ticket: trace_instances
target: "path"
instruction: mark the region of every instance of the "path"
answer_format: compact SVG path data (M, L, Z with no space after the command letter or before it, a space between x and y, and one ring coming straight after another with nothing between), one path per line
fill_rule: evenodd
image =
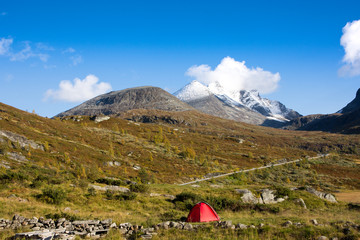
M296 159L296 160L284 162L282 163L272 163L268 165L256 168L241 170L229 173L219 175L211 177L199 179L197 180L185 183L179 184L181 186L187 185L209 180L226 176L232 175L238 173L248 172L257 170L262 169L278 166L283 165L294 163L304 160L306 159ZM308 160L312 160L327 156L330 154L319 154L318 156L309 158L305 158Z

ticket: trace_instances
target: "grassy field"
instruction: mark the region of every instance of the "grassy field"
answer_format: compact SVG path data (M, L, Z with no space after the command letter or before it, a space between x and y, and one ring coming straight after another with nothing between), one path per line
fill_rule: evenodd
M358 202L360 186L359 164L360 138L355 135L342 135L317 132L294 132L254 126L217 118L195 112L172 113L140 110L128 112L97 124L89 117L69 117L62 119L47 119L0 104L0 130L23 136L43 146L44 150L35 149L4 137L0 137L0 218L11 218L16 212L26 217L41 216L53 218L61 216L71 219L102 219L111 218L117 223L127 222L149 226L165 221L179 221L187 216L191 206L198 201L207 201L213 206L223 220L232 220L233 224L241 223L258 225L262 222L266 227L262 229L235 231L214 228L212 224L194 232L175 230L159 232L157 239L314 239L322 235L347 239L359 237L359 232L352 230L345 235L338 225L340 221L349 221L360 225L359 210L349 208L348 202ZM256 207L243 204L235 189L251 189L256 195L263 188L275 189L287 192L289 199L281 203ZM223 173L266 165L284 158L291 159L304 158L301 162L226 177L194 185L182 186L177 184L200 178L209 173ZM289 188L310 186L320 191L334 194L340 201L335 204L318 198L303 190L290 191ZM134 189L128 194L95 190L89 184L100 186L112 185L133 188L131 182L136 182L142 189ZM157 116L158 120L152 123L136 122L138 116ZM301 227L284 228L280 225L288 220L301 223ZM306 161L306 156L315 156L320 153L330 153L329 157ZM293 201L297 198L303 198L308 208L304 210ZM1 231L1 240L15 232ZM118 233L112 232L106 239L119 239ZM310 219L317 219L322 226L312 226ZM175 202L169 199L169 195L176 196Z

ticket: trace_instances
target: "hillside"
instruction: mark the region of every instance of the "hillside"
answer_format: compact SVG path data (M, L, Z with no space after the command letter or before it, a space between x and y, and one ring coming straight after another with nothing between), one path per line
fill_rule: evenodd
M317 132L287 131L245 124L208 115L195 111L170 111L138 109L123 112L114 117L97 123L90 116L66 116L61 118L49 119L19 110L4 104L0 104L0 180L1 184L0 193L1 206L0 213L3 218L11 218L15 212L30 218L34 216L63 216L76 219L111 218L117 222L129 222L151 226L161 221L179 220L187 214L189 201L171 202L168 197L190 192L194 202L200 199L213 203L222 218L231 220L235 223L258 224L262 221L266 224L280 225L288 219L305 223L304 228L300 228L295 235L287 235L280 230L272 230L271 234L285 234L288 239L295 239L306 231L306 219L315 218L330 224L328 215L336 214L330 221L355 220L358 213L348 209L346 204L330 205L303 191L296 192L294 196L304 198L310 212L304 212L291 200L275 206L264 206L261 211L239 203L241 195L234 194L235 189L247 188L255 192L265 188L273 188L278 185L290 187L312 186L322 191L338 192L360 189L359 168L355 161L359 159L360 139L354 135L342 135ZM277 168L271 168L241 175L232 176L207 183L203 183L198 187L174 185L206 176L263 166L284 159L296 159L307 156L315 156L320 153L332 153L331 157ZM114 185L120 189L134 189L129 193L119 193L114 190L102 191L109 185ZM170 239L174 236L171 232L160 232L161 239ZM132 185L136 184L147 183L144 192L140 192ZM316 236L322 231L315 228L311 236ZM228 239L234 239L231 232L224 232ZM225 206L216 201L224 201L226 196ZM180 231L179 236L187 233ZM263 234L260 229L256 234ZM329 228L335 234L336 230Z

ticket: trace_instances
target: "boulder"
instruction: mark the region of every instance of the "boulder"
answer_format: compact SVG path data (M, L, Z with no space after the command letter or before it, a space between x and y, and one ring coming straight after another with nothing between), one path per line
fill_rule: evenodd
M248 228L247 225L239 223L239 224L236 225L236 228L243 229L247 229Z
M242 196L241 198L244 203L249 203L254 204L263 203L263 202L261 198L256 198L253 194L252 192L247 189L236 189L234 190L238 193L243 195Z
M329 193L326 193L318 191L310 187L306 187L305 190L310 193L322 199L326 200L330 202L336 203L337 202L335 196Z
M92 121L93 120L96 122L94 123L99 123L103 121L109 120L111 118L108 116L96 116L92 117Z
M2 136L7 138L12 142L19 144L19 146L23 149L30 147L33 149L39 149L43 151L44 151L44 146L26 138L26 137L9 131L1 130L0 131L0 137L2 137Z
M292 222L288 220L289 221L287 221L281 225L284 227L288 227L294 224Z
M267 189L263 189L261 192L261 197L265 205L266 204L270 204L277 203L277 201L275 199L274 191L272 190Z
M301 198L297 198L299 199L295 199L294 202L299 205L305 209L307 209L307 207L303 199Z

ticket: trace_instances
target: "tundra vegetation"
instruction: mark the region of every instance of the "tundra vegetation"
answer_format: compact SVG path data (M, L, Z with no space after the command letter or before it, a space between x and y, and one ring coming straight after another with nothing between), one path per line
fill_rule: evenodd
M238 230L217 228L212 224L204 224L203 228L193 231L185 231L176 229L160 230L154 239L316 239L321 236L342 239L356 239L360 237L359 229L349 228L345 230L342 224L349 222L359 225L360 181L360 139L358 135L343 135L318 132L300 132L280 130L239 123L189 111L170 113L159 111L134 110L98 123L86 116L79 116L49 119L15 109L0 103L0 218L10 219L16 213L28 218L39 217L77 219L111 219L117 223L129 222L147 227L166 221L183 221L192 206L199 201L206 201L216 210L222 220L231 220L234 225L240 223L257 227ZM243 173L185 186L177 185L208 175L213 175L269 165L283 159L293 160L302 158L300 162ZM261 189L273 189L278 198L287 198L282 202L271 204L261 204L245 203L237 189L249 189L257 199L261 196ZM337 203L326 201L306 191L305 186L340 197ZM166 116L155 122L145 123L132 121L133 115L147 115ZM29 230L25 228L17 230L0 230L0 239L13 236L15 232ZM120 233L113 229L105 239L119 239ZM296 199L303 199L307 209L297 203ZM316 159L308 159L319 154L330 154ZM300 224L283 227L286 221ZM313 219L317 219L318 225L311 223ZM168 118L174 119L169 123Z

